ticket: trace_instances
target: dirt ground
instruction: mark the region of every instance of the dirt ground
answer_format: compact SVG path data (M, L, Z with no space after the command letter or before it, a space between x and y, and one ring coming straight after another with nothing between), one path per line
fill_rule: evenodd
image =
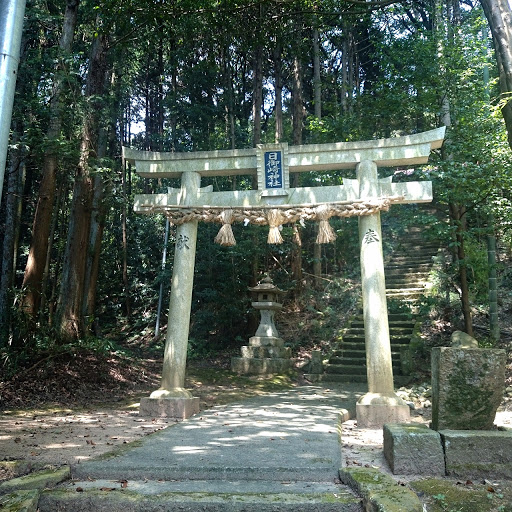
M0 381L0 480L11 478L19 471L24 473L41 467L74 464L93 458L168 426L170 420L157 418L141 418L138 414L139 399L159 387L160 360L127 361L122 358L95 359L89 354L79 354L48 366L42 365L29 373L24 373L8 381ZM288 376L268 379L235 376L226 367L226 361L208 361L198 365L189 365L186 387L199 397L202 410L221 404L237 401L270 391L289 388L297 383ZM18 468L4 462L24 461Z
M79 463L110 451L120 445L130 442L168 426L171 422L167 419L157 418L141 418L138 414L138 400L149 393L145 391L132 391L128 397L116 403L105 404L95 403L88 407L76 404L67 408L57 404L46 408L7 409L0 416L0 461L24 461L28 470L46 466L56 466ZM214 370L196 370L188 377L187 384L200 399L202 410L218 404L246 398L264 392L295 385L287 379L272 382L252 380L232 376L220 369L213 378ZM349 420L343 424L342 445L344 465L373 466L390 473L382 453L382 429L358 429L355 420ZM497 415L496 424L512 427L512 399L505 399ZM429 423L431 409L422 407L420 401L417 408L412 411L412 421ZM0 480L13 477L13 469L0 465ZM113 398L121 399L115 392ZM334 387L330 392L337 393Z
M139 399L158 387L161 360L132 360L121 357L97 358L86 353L67 356L64 360L37 365L7 381L0 380L0 481L38 469L78 463L98 456L169 425L169 419L139 418L138 413ZM308 382L287 376L270 379L239 377L229 371L229 355L224 360L204 361L200 364L189 364L186 385L200 400L202 409L251 397L263 393L285 389ZM342 438L342 466L376 467L382 472L391 474L382 451L382 429L359 429L354 419L343 423ZM470 481L456 482L446 478L440 481L448 487L439 490L439 479L435 483L435 490L418 490L432 512L448 510L446 501L438 499L461 490L471 492L471 498L481 494L485 503L490 503L489 496L493 497L496 507L478 509L487 511L510 510L499 506L512 499L512 487L509 482ZM411 421L429 423L431 411L427 390L422 394L417 393L419 386L399 389L407 395L405 399L414 402ZM512 398L510 391L510 374L507 379L509 390L496 417L496 424L512 428ZM452 510L473 511L464 507L472 500L465 499L461 506ZM413 485L412 478L405 478L399 483ZM337 385L326 386L329 392L336 393Z

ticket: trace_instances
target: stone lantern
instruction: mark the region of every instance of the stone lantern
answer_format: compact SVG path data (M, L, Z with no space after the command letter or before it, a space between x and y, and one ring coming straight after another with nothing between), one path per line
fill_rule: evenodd
M285 292L274 285L270 277L266 275L258 285L249 289L256 300L251 303L254 308L260 311L260 323L254 336L249 339L249 346L241 347L242 357L232 357L232 370L241 374L271 374L283 372L291 367L291 349L284 346L284 341L280 337L274 322L274 313L282 308L280 298Z
M272 338L280 339L277 329L274 322L274 313L282 308L282 304L279 297L285 293L274 285L271 279L267 274L261 282L253 288L249 288L256 300L250 304L255 308L260 311L260 323L255 335L249 341L259 338L257 346L272 345Z

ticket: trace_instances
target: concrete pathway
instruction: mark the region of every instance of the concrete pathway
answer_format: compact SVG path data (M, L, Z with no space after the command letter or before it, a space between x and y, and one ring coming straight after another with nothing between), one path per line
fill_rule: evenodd
M338 472L341 465L341 455L338 431L338 414L355 409L356 399L366 391L363 384L344 384L343 389L314 386L302 386L289 391L273 393L235 404L213 408L134 443L116 456L82 463L72 467L73 482L67 484L58 491L43 492L39 505L41 511L75 510L143 511L148 510L241 510L362 511L361 503L346 486L339 483Z

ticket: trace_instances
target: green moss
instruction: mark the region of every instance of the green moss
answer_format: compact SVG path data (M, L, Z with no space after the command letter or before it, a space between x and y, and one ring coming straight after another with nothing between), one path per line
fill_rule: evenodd
M507 478L512 479L512 468L510 464L501 464L493 462L486 463L482 462L468 462L461 464L450 464L447 468L448 474L453 475L488 475L488 477L499 475L498 478Z
M482 387L482 381L488 373L489 366L488 363L483 363L472 384L468 379L468 375L472 375L475 371L473 367L470 368L467 362L463 360L460 360L450 376L449 381L451 392L447 399L444 413L446 417L445 420L449 423L457 424L462 416L464 419L464 428L469 430L481 428L482 422L491 416L494 411L494 404L489 398L494 395L494 389ZM467 410L473 411L473 418L468 418L465 414ZM452 419L448 421L450 415Z
M410 486L418 493L423 493L423 500L428 506L428 512L512 512L512 489L506 488L492 487L487 484L483 484L476 482L469 484L449 480L433 479L427 479L418 481L411 482Z
M40 471L6 481L0 484L0 491L6 492L10 490L35 489L40 489L55 485L65 480L70 478L70 469L68 466L58 469L51 469Z
M0 509L4 512L36 512L39 498L39 491L35 490L30 490L28 491L19 491L0 497Z
M340 477L342 481L349 484L356 492L362 496L366 503L373 503L373 510L384 510L388 512L422 512L422 506L416 494L406 487L399 486L394 479L373 468L345 468L340 471Z

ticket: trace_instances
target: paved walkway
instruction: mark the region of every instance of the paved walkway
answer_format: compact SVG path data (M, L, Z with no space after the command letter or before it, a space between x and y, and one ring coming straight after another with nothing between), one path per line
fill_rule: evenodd
M248 508L247 500L263 498L275 500L284 495L292 502L300 498L313 503L321 494L322 508L308 507L303 503L295 510L331 510L323 505L326 500L339 501L333 510L361 510L359 502L338 480L338 471L341 465L341 455L338 434L338 415L344 410L354 411L357 398L365 392L364 384L344 384L343 390L318 386L302 386L289 391L272 393L236 404L215 407L145 438L115 457L90 461L76 465L72 471L74 482L66 485L70 489L82 488L83 499L89 490L114 488L135 492L140 495L153 496L165 493L202 493L203 498L209 493L229 495L231 503L240 498L245 504L240 510L264 510L261 503ZM195 510L189 500L182 510ZM119 510L132 510L124 504ZM231 510L224 504L220 509ZM137 510L146 510L141 504Z

